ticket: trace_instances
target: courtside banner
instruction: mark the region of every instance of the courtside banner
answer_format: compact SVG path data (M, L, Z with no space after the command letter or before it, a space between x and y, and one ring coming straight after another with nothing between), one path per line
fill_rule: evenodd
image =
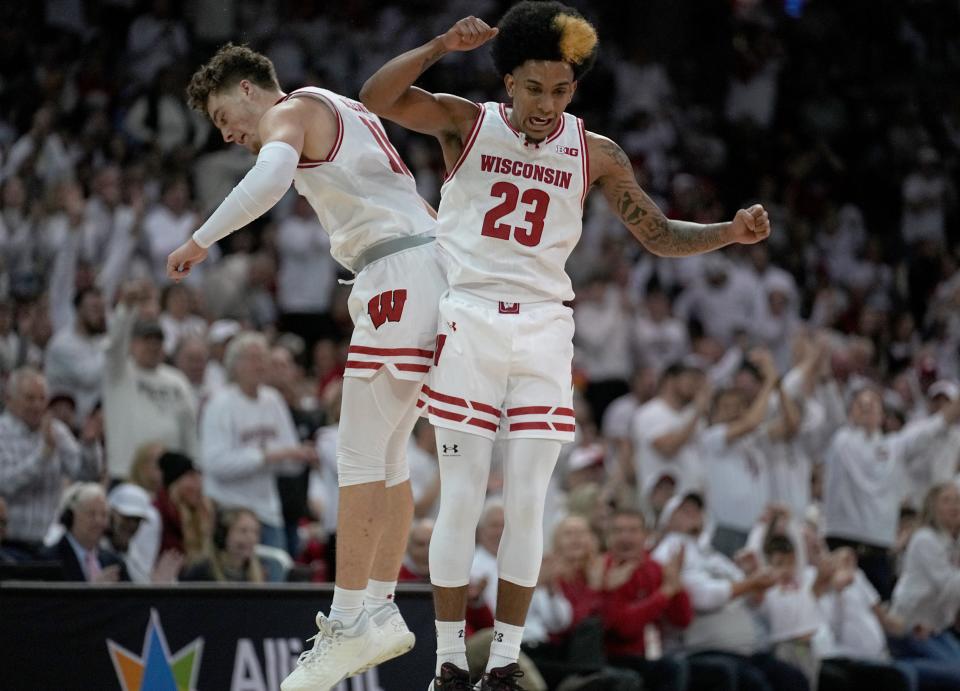
M315 635L314 612L329 609L333 587L308 585L256 586L197 584L158 587L130 585L47 584L0 582L0 690L9 691L279 691L281 681L293 667L309 636ZM427 586L409 586L398 593L397 602L418 642L410 653L342 683L335 691L405 691L426 687L433 674L435 642L432 604Z

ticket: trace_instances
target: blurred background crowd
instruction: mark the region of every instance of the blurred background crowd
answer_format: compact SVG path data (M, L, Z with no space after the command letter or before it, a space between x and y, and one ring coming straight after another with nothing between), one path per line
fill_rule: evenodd
M769 211L774 232L767 243L680 260L656 258L643 250L597 197L588 200L582 240L567 266L575 285L578 442L565 447L548 502L548 553L527 628L527 688L640 688L682 689L897 688L960 688L960 644L954 634L960 601L960 228L956 195L960 156L960 70L960 3L934 0L571 2L599 26L602 57L578 89L570 110L624 147L643 186L670 217L708 223L726 220L741 206L760 201ZM172 284L164 276L165 256L190 235L254 162L245 150L224 145L205 118L188 110L182 91L192 71L226 40L244 41L272 58L284 89L317 84L352 97L377 66L471 13L493 23L509 3L487 0L325 3L308 0L50 0L0 6L0 371L6 386L0 427L0 570L85 581L331 581L336 556L336 444L340 383L351 326L346 307L350 275L330 258L328 237L305 202L292 192L268 215L224 241L184 283ZM427 547L440 493L433 432L424 419L408 447L416 517L402 579L428 582ZM502 510L496 463L478 539L470 610L477 641L492 622ZM449 55L423 77L425 87L482 100L505 98L486 51ZM387 125L426 199L436 205L444 168L437 143Z

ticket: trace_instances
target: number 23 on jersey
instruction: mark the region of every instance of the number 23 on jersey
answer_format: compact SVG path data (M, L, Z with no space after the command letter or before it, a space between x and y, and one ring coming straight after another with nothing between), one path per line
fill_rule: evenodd
M528 247L535 247L541 242L545 219L550 198L548 193L538 188L529 188L521 192L517 185L504 181L497 181L491 187L491 196L503 200L485 214L482 227L482 235L508 241L512 235L517 242ZM515 210L519 202L527 209L525 220L530 227L514 226L498 221Z

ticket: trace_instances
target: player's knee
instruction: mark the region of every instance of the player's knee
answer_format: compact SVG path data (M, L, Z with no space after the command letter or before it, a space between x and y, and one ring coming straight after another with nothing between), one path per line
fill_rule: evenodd
M504 508L505 526L524 531L533 529L541 523L544 511L542 494L535 488L525 485L511 487Z
M385 461L366 455L350 453L341 449L337 455L338 481L339 486L343 487L376 482L385 482L386 476Z
M474 531L483 509L485 493L472 486L463 484L448 483L442 487L438 520L465 530Z

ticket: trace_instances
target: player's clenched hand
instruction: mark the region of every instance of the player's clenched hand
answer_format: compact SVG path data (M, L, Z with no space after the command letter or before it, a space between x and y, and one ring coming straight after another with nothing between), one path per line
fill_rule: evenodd
M205 260L208 254L208 250L201 247L191 238L175 250L168 256L166 270L167 276L172 279L177 280L188 276L193 266L200 263Z
M449 51L468 51L477 48L495 37L499 30L495 27L491 28L485 21L472 16L460 20L442 36L443 46Z
M752 244L762 241L770 235L771 229L768 215L762 205L757 204L746 209L742 209L738 211L732 223L733 242L743 244Z

